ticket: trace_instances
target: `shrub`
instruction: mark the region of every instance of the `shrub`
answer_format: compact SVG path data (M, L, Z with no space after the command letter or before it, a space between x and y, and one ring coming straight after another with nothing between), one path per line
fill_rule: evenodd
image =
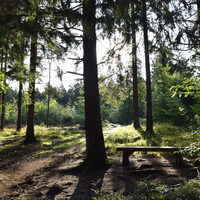
M111 191L110 193L102 193L98 190L94 190L96 195L97 196L92 198L95 200L162 200L199 200L200 198L200 180L198 179L195 179L187 181L181 185L180 184L168 186L166 185L158 185L154 184L149 181L146 180L139 182L134 191L134 193L132 193L126 196L124 194L124 190L123 190L116 192Z

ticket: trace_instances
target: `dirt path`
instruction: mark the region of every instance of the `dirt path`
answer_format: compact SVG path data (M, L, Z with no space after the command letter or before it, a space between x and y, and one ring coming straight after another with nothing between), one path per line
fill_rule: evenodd
M127 193L133 192L135 186L141 179L147 179L154 183L169 184L174 184L182 182L186 179L197 177L197 170L191 166L192 160L186 159L181 167L175 167L175 160L174 156L158 157L154 155L137 155L130 158L130 167L123 167L121 164L121 157L113 157L109 158L111 164L109 168L105 170L101 170L84 173L73 173L67 172L67 169L75 166L82 161L84 156L81 152L83 145L79 144L44 156L35 156L35 153L28 152L24 152L24 155L19 152L20 157L16 157L17 153L9 155L2 161L4 167L0 169L0 200L15 200L19 199L34 200L49 200L53 199L60 200L66 199L77 200L91 199L91 197L95 195L92 189L100 189L101 191L108 192L112 190L117 191L124 188ZM12 162L7 162L12 158Z
M44 156L45 157L36 156L36 154L25 155L23 158L18 156L16 157L10 157L10 159L7 155L7 160L12 159L11 165L7 162L8 165L4 164L4 169L2 166L0 169L0 199L10 199L14 196L15 196L16 191L12 189L14 188L18 188L22 184L26 184L27 180L34 178L34 175L39 174L39 175L46 171L63 162L65 162L77 152L80 151L83 146L79 144L69 148L66 148L63 152L63 150ZM77 159L77 155L73 158ZM12 193L12 191L14 191L13 195ZM15 197L12 199L16 199ZM19 159L20 161L17 160Z

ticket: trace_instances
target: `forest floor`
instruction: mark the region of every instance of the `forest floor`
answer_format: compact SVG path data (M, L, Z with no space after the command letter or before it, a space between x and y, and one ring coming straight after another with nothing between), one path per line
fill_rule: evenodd
M72 144L65 148L55 148L55 151L49 152L46 147L39 144L30 145L29 147L7 149L4 151L0 151L0 199L3 200L15 200L19 199L24 200L38 200L42 199L49 200L53 199L60 200L68 199L77 200L91 199L95 195L93 190L99 190L103 192L117 191L124 189L126 194L133 192L134 188L138 183L140 181L147 179L152 183L165 184L174 184L183 183L185 180L197 177L197 169L192 166L193 160L184 158L183 164L178 168L175 164L176 159L174 155L158 156L154 154L138 154L130 157L130 167L123 167L121 161L121 156L117 155L108 156L110 164L107 169L88 172L69 172L68 169L76 166L83 161L84 157L83 147L86 145L84 143L76 143L82 136L79 137L70 139L66 142L72 142ZM22 137L14 140L7 140L0 145L15 144L16 147L25 139ZM42 151L47 151L48 153L41 154ZM58 145L57 143L51 145Z

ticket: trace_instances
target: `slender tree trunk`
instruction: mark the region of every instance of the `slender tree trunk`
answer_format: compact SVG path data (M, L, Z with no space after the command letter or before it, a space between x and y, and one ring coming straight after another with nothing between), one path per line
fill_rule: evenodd
M142 0L143 10L143 28L144 42L145 54L145 58L146 76L146 100L147 104L146 121L146 132L150 134L150 136L152 135L154 131L153 130L153 125L152 108L152 100L151 83L150 65L149 50L148 33L147 17L146 0Z
M50 115L49 117L50 113L50 90L49 92L50 88L51 72L51 62L49 62L49 75L48 90L47 105L47 124L46 124L48 129L49 125L49 119Z
M3 51L0 53L2 53L1 56L1 71L3 74L3 65L4 61L2 60L4 60L3 55ZM1 91L0 94L0 114L1 116L2 104L2 95L3 91Z
M19 86L18 101L18 111L17 126L17 131L21 132L19 131L21 131L22 123L22 95L23 85L22 81L19 81Z
M196 4L197 2L197 7L198 17L197 15L198 26L199 36L200 34L200 1L198 0L197 0Z
M25 143L31 143L36 142L36 139L34 133L34 113L35 95L35 83L36 75L37 57L37 38L32 37L31 42L31 50L30 63L30 67L29 89L29 93L31 101L31 103L32 104L28 105L28 112L27 123L26 136Z
M1 97L2 97L2 101L1 104L2 102L2 106L1 109L2 107L1 114L1 131L3 131L5 126L5 120L6 104L6 91L3 91ZM5 55L4 70L3 69L4 73L4 84L6 87L6 80L7 64L7 52Z
M141 128L140 127L139 118L139 114L138 109L139 111L138 104L138 80L137 76L138 72L137 61L137 51L136 38L136 34L135 11L135 5L134 1L131 1L131 14L132 32L132 64L133 82L133 124L135 129Z
M129 88L128 93L128 109L127 120L127 124L129 124L130 120L130 106L131 102L130 101L131 99L130 98L131 90Z
M22 100L23 84L24 78L20 77L19 80L19 85L18 100L18 112L17 125L17 129L15 129L19 132L21 131L22 125ZM25 51L24 45L24 41L22 37L21 40L21 45L20 60L21 63L20 63L22 67L24 64L24 49Z
M86 157L85 162L88 168L101 168L107 166L107 161L103 136L100 112L100 105L99 98L98 81L97 62L96 47L95 16L95 0L83 0L83 35L84 33L83 42L83 49L84 53L83 57L84 73L84 86L85 108L85 119L86 141Z

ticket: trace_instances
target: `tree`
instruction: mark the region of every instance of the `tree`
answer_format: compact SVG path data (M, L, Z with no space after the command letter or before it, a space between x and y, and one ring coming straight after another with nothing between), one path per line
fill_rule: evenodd
M100 113L99 93L98 86L98 80L96 46L96 33L95 29L96 21L95 15L96 11L95 4L96 0L83 0L83 55L84 77L84 87L85 109L85 120L86 142L86 155L85 162L88 168L101 168L107 166L107 160L106 156L104 140L102 130L101 118Z
M154 131L153 130L153 124L152 107L152 100L151 83L151 78L150 67L149 50L148 26L147 19L147 13L146 0L142 0L142 6L143 16L142 20L143 26L144 46L145 50L145 59L146 77L146 101L147 105L146 120L146 131L150 136L152 135Z
M176 125L179 125L185 123L188 116L187 108L182 101L182 99L178 98L178 96L172 98L173 92L170 88L182 82L183 82L183 77L184 79L186 73L177 71L174 71L172 74L170 70L173 66L172 62L168 56L166 48L165 51L160 51L158 56L156 57L156 61L154 65L153 64L152 85L152 96L153 112L154 120L157 122L170 122Z
M15 129L19 132L21 131L22 125L22 99L23 91L22 93L23 89L23 85L22 81L19 81L19 85L18 100L18 110L17 125L17 129Z
M133 2L135 1L131 1L131 22L132 36L131 34L132 42L132 62L133 80L133 120L134 128L136 129L140 128L139 118L139 114L138 109L139 111L138 104L138 80L137 75L138 77L137 57L137 52L136 35L136 7L136 3Z
M48 129L49 125L49 121L50 113L49 115L50 111L50 90L49 92L51 84L50 82L51 80L51 60L49 60L49 76L48 87L47 102L47 116L46 125Z
M1 126L0 128L2 132L4 130L5 122L5 115L6 109L5 111L6 107L6 90L4 90L3 92L2 90L1 99L2 97L1 101L2 105L1 110ZM6 86L6 75L7 69L8 59L8 55L6 51L5 55L4 66L4 68L2 69L4 76L3 84Z
M25 143L31 143L36 142L36 139L34 133L34 112L35 94L35 85L36 75L37 57L37 36L32 36L31 41L31 48L30 53L31 51L30 60L29 85L30 105L29 103L28 108L28 112L27 123L26 136Z
M0 12L2 13L1 17L0 32L0 47L2 56L0 57L2 58L1 63L1 67L3 67L3 62L4 64L4 69L2 69L2 71L4 74L4 85L6 85L6 77L7 69L9 61L10 54L9 49L10 51L10 46L15 40L13 36L13 35L15 32L13 27L16 25L17 19L13 17L13 13L14 15L16 12L15 8L16 6L16 1L14 0L15 1L7 0L9 1L2 0L0 6ZM6 90L4 90L1 95L2 100L1 101L2 105L1 120L1 130L3 131L5 124L5 117L6 97L5 92L6 94Z

